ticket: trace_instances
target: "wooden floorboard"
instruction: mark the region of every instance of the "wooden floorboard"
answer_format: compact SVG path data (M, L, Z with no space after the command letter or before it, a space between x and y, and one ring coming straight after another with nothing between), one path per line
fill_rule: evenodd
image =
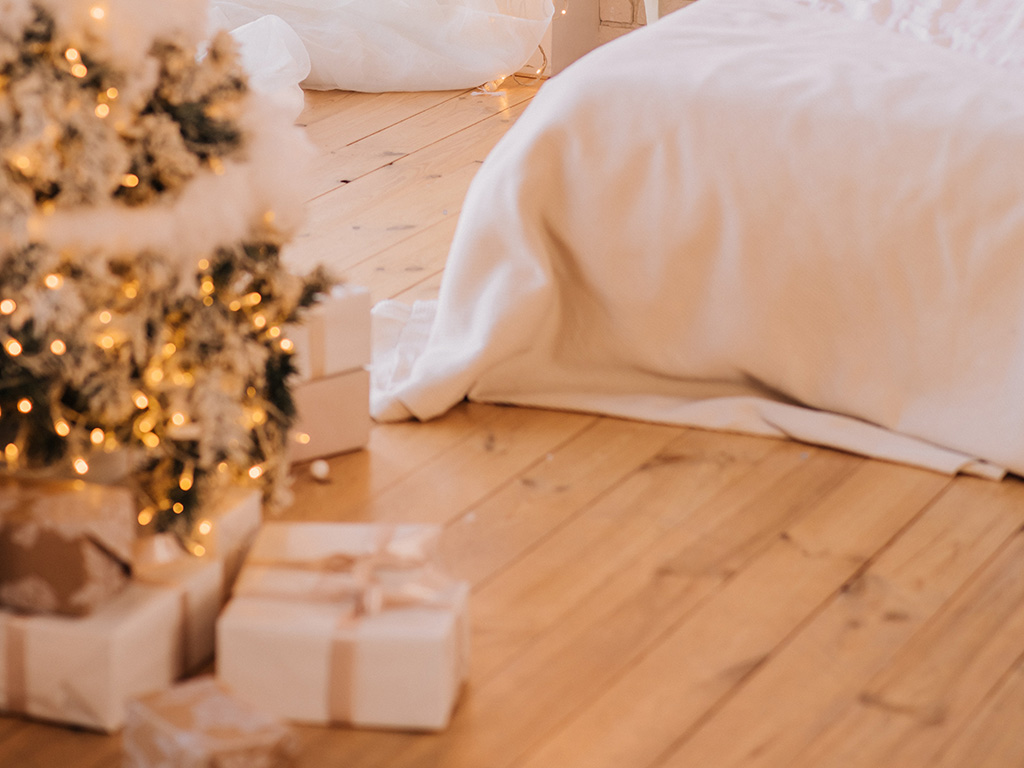
M293 520L433 521L445 525L441 555L451 571L473 585L471 677L449 728L438 735L299 726L302 768L784 768L1005 768L1024 765L1024 484L945 476L792 442L558 412L463 403L435 421L374 425L368 449L330 459L327 481L313 479L306 464L294 467L295 504L282 515ZM537 84L511 84L504 95L466 91L408 94L309 93L301 121L320 158L308 177L309 217L285 258L299 270L324 260L350 282L368 287L374 301L393 297L404 302L436 298L466 190L482 160L528 105ZM0 768L114 768L120 764L120 739L9 717L0 719Z

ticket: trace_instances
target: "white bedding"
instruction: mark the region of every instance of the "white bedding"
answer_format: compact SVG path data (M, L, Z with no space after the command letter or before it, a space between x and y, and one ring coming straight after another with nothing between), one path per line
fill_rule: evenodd
M1024 85L1020 73L789 0L703 0L599 49L548 82L478 172L463 209L438 302L379 305L372 411L381 420L436 417L463 399L592 412L636 419L784 436L949 472L1024 473Z

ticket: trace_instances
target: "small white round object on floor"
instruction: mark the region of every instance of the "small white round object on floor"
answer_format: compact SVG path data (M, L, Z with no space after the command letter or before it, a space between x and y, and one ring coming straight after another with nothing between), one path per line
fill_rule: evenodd
M310 472L315 479L319 481L324 482L328 480L330 470L328 462L322 459L313 462L310 466Z

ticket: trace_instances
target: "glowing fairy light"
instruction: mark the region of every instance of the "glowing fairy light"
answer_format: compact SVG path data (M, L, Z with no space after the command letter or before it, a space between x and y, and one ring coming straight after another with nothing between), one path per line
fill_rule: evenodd
M65 342L60 339L54 339L49 346L51 353L58 356L65 354L67 347Z
M169 342L164 345L163 349L163 353L165 357L171 357L177 350L177 346L173 342Z
M184 492L188 492L192 488L193 482L193 477L190 475L182 475L179 479L179 488Z
M210 268L210 264L209 259L203 258L199 260L197 267L200 271L204 271Z
M175 412L171 417L171 423L174 425L179 427L182 426L186 423L186 418L184 413L179 412Z
M100 324L109 324L112 320L112 316L111 312L107 310L104 310L99 313L98 317Z
M255 480L260 478L263 474L263 468L258 465L253 465L248 471L248 475L251 479Z
M59 419L54 422L54 429L55 433L62 437L66 437L70 434L71 430L69 423L63 419Z
M98 342L99 346L104 349L109 350L114 347L116 342L113 336L108 334L101 336Z
M122 291L127 298L132 299L137 297L138 293L138 286L133 283L127 283L122 287Z
M81 57L79 51L73 47L69 47L64 53L65 59L69 62L75 62L80 61Z
M176 514L182 514L184 511L184 505L180 502L175 502L172 506L172 511Z
M93 445L100 445L104 442L105 436L104 431L100 428L94 428L90 434L90 440Z
M281 330L279 326L273 326L268 329L267 333L269 337L277 339L281 334Z
M133 394L133 402L138 409L143 409L148 408L149 400L146 394L140 391L138 391Z
M8 443L4 449L4 457L8 464L14 463L19 459L20 451L17 445L13 443Z
M14 167L21 171L27 171L31 166L31 159L25 155L18 155L13 158L12 163Z
M236 312L240 310L243 304L237 299L233 300L229 303L229 310Z
M10 339L5 342L4 346L5 350L10 356L15 357L21 354L22 350L22 345L16 340Z
M84 458L78 457L73 462L73 468L76 473L80 475L84 475L88 473L89 469L89 465Z
M109 100L116 100L119 95L119 90L115 87L111 87L106 90L106 95Z
M203 545L199 544L195 544L192 548L192 552L194 556L199 557L203 557L206 553L206 549Z
M88 73L88 68L84 64L80 63L76 63L71 67L70 71L73 76L80 79L85 77Z
M265 316L261 314L257 314L252 320L253 324L257 329L261 329L266 326L267 320Z
M109 105L105 104L98 104L95 108L94 112L96 116L102 119L108 117L110 113L110 109Z
M203 520L198 524L197 529L199 533L203 535L207 535L211 532L213 527L211 522L207 520Z
M295 435L295 441L300 444L307 445L311 442L311 437L308 433L300 432Z
M145 446L151 449L157 448L160 444L160 439L154 432L148 432L142 435L141 440Z
M15 301L11 299L5 299L0 302L0 314L5 315L10 315L17 309L17 305Z
M27 414L31 412L33 408L33 405L30 399L26 398L20 398L17 404L17 410L23 414Z
M138 186L140 182L139 177L132 173L127 173L122 176L121 182L121 186L125 188L134 188Z
M63 276L57 273L51 273L46 275L43 282L46 287L51 290L56 290L62 287L64 280Z
M106 14L105 9L102 7L97 5L92 7L89 12L90 16L96 21L100 21L104 19Z
M282 338L279 343L280 349L285 352L292 352L294 349L294 342L289 338Z
M142 526L147 526L154 520L154 510L147 507L139 512L137 517L138 523Z
M263 297L260 293L254 291L246 295L245 299L246 303L250 306L255 306L261 303Z

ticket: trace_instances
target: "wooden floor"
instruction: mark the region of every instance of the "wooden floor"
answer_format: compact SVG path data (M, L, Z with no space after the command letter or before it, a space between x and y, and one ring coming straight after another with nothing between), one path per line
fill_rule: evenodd
M1024 485L944 476L789 442L526 409L464 404L434 423L376 426L368 450L332 459L330 481L321 485L297 467L295 519L429 521L447 525L444 550L451 570L472 582L473 651L471 679L449 729L439 736L301 727L304 768L797 768L1007 768L1024 764ZM325 259L379 298L411 300L435 295L464 193L479 164L531 99L535 88L513 85L499 95L468 92L388 95L310 94L302 120L323 156L311 180L310 221L289 257L299 266ZM119 766L119 739L0 718L0 767Z

